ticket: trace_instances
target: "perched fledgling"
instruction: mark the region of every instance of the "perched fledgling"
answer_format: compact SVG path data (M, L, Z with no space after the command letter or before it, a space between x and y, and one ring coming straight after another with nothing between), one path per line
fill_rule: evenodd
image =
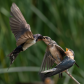
M74 52L70 49L66 48L66 52L53 40L49 37L47 36L43 36L43 39L42 39L47 45L47 47L44 57L40 70L40 75L42 80L44 81L45 78L48 77L52 76L59 73L59 76L62 76L62 73L63 71L68 74L76 83L80 84L73 76L72 77L70 73L69 75L68 69L69 68L72 66L74 65L72 64L75 64L79 67L76 63L74 59ZM58 65L52 69L49 68L51 68L54 63ZM48 69L50 70L46 70L45 71L46 66L47 68Z
M42 37L44 37L40 34L35 34L33 35L30 28L30 25L28 24L27 23L20 10L14 2L11 7L11 11L10 24L11 29L14 35L16 40L16 44L17 46L15 50L14 50L8 55L11 61L10 65L13 63L18 54L22 51L24 51L28 48L34 44L38 41L42 40Z

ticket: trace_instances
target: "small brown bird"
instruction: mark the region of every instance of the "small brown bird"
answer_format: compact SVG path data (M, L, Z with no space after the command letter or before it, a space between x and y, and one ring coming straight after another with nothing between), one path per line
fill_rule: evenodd
M12 31L14 35L16 40L16 44L17 46L15 50L14 50L8 55L11 61L10 65L13 63L18 54L22 51L24 51L28 48L34 44L38 41L42 40L42 35L40 34L35 34L33 35L30 28L30 25L28 24L27 23L20 10L16 5L17 4L13 3L11 9L10 25Z
M70 49L66 48L66 52L53 40L49 37L47 36L43 36L43 40L47 45L46 53L45 53L44 57L40 70L40 75L43 81L44 81L45 78L48 77L52 76L59 73L59 76L62 76L62 73L63 71L69 75L76 83L80 84L68 71L68 67L69 69L72 65L73 67L73 64L75 64L79 67L76 63L74 59L74 52ZM53 65L54 63L58 65L54 68L52 69L50 69ZM47 70L44 69L47 67Z

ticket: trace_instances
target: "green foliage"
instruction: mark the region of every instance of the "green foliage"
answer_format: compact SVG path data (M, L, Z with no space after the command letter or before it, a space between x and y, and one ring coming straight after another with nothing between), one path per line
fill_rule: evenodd
M75 65L70 69L73 76L82 84L84 83L84 43L84 0L0 0L0 69L3 69L8 67L10 62L8 58L5 58L10 52L16 48L16 42L13 34L11 31L9 23L10 12L10 8L13 2L17 4L17 5L20 9L26 20L31 27L31 29L34 34L39 33L46 36L49 36L54 40L62 47L65 49L67 47L72 49L75 53L75 59L80 68L77 68ZM38 43L31 47L25 51L20 53L11 67L22 67L26 66L27 67L34 66L34 68L40 67L44 54L46 49L46 45L42 42L38 42ZM11 72L12 69L9 69L9 72L4 73L0 73L0 84L14 84L18 82L25 82L40 81L38 74L38 72L34 71L32 73L30 69L30 71L22 72ZM53 78L57 84L76 84L69 76L69 79L65 73L63 79L58 79L58 75L54 76L54 78ZM9 73L10 72L12 73Z

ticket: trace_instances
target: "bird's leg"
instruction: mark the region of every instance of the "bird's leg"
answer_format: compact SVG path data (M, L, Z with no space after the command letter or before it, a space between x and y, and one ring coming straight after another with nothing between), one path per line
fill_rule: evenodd
M68 70L66 70L65 73L69 75L77 84L81 84L68 72Z

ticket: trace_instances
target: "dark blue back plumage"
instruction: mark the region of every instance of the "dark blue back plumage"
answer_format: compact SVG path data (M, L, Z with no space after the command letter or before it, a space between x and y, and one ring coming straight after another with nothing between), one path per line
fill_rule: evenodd
M75 62L75 60L73 60L66 56L62 62L55 67L57 69L55 71L51 72L43 73L39 73L42 80L43 81L44 81L46 77L50 77L59 73L63 71L68 69L68 68L72 67Z

